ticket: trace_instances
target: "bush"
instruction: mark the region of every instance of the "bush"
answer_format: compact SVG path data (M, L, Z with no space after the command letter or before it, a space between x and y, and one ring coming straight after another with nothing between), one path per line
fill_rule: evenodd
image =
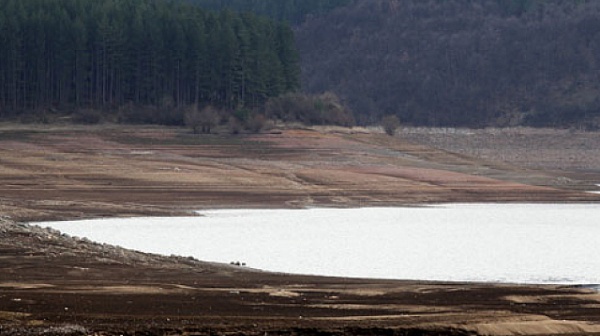
M200 112L196 106L186 108L184 115L184 122L186 126L192 128L194 133L199 133L200 130L203 133L211 133L212 129L219 124L220 118L220 114L217 109L211 106L204 107Z
M267 122L267 120L264 115L260 114L255 114L247 121L246 125L246 129L253 133L258 133L266 126Z
M97 124L101 122L102 120L102 112L98 110L92 109L81 109L77 111L73 117L73 121L76 123L94 125L92 124Z
M235 117L230 117L228 123L229 130L231 134L238 134L241 132L242 128L242 126L239 120Z
M393 136L400 125L400 121L396 115L388 115L384 117L383 117L381 121L381 125L384 129L385 133L391 136Z
M322 106L321 112L325 116L321 118L325 123L348 127L353 126L355 122L352 114L346 106L342 103L340 99L335 93L330 92L326 92L316 97L318 102L320 106Z
M134 106L131 102L126 104L119 107L117 119L119 123L135 123L133 124L142 123L147 123L150 121L146 114L142 112L147 109L151 107L142 107Z
M311 95L296 93L285 94L279 97L271 98L267 103L265 107L266 116L270 119L279 120L286 122L300 122L313 125L331 125L350 126L354 125L354 119L351 112L341 101L338 96L331 92L327 92L320 95Z
M150 124L157 123L158 117L161 113L158 107L150 105L140 106L129 103L124 105L119 108L118 117L118 122L122 123L139 124Z
M184 125L184 113L183 109L179 108L174 108L163 107L159 108L154 108L149 110L151 113L150 120L151 118L151 123L172 126L180 126Z
M184 113L183 109L175 107L167 97L166 97L161 100L161 104L159 106L149 105L135 105L131 102L121 106L118 112L118 121L122 123L143 124L156 124L174 126L179 126L184 125Z
M194 134L197 134L201 128L201 122L200 111L199 113L197 106L192 106L194 107L189 107L185 109L184 116L184 122L185 126L191 128Z
M245 122L249 120L250 119L251 111L247 109L237 109L233 114L234 117L238 119L238 121L243 122Z
M277 97L269 99L265 106L265 113L269 119L280 120L284 122L294 122L296 121L307 122L311 114L313 114L314 108L314 104L308 95L294 93L290 93Z
M31 110L19 111L18 113L14 112L14 115L20 123L29 124L33 123L42 124L47 124L54 121L54 117L48 110L42 109L37 109L35 110ZM3 120L10 119L7 118Z

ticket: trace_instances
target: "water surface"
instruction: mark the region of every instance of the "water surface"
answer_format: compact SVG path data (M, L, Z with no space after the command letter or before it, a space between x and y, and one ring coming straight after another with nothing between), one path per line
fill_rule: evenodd
M42 223L69 234L147 252L193 256L201 260L224 262L239 261L247 263L250 267L282 272L340 276L422 280L507 282L518 283L559 283L596 284L600 282L600 206L579 204L456 204L435 207L413 208L312 209L304 210L234 210L200 211L204 217L170 218L107 219L86 221Z

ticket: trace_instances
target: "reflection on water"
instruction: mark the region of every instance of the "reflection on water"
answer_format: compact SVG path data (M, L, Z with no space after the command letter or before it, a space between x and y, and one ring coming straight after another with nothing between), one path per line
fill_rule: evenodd
M427 280L598 284L600 278L600 206L589 204L458 204L453 205L419 208L309 209L305 210L238 210L202 211L203 217L173 218L112 219L76 222L42 223L72 235L143 251L164 254L190 255L202 260L223 262L242 261L251 267L282 272L342 276Z

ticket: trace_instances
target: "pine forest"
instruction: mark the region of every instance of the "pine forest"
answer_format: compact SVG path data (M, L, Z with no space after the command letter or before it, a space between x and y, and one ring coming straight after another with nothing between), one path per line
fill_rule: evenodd
M210 105L225 109L250 108L263 105L267 99L299 88L300 67L292 30L287 24L246 12L241 13L228 10L213 12L188 3L155 0L0 0L0 113L9 114L48 108L67 109L96 108L106 110L126 106L157 106L166 104L178 108L195 104L199 106Z
M345 6L354 2L356 0L187 0L188 2L198 4L204 8L218 10L227 8L239 11L250 11L271 17L275 19L288 21L294 24L302 23L309 15L320 15L328 12L336 8Z

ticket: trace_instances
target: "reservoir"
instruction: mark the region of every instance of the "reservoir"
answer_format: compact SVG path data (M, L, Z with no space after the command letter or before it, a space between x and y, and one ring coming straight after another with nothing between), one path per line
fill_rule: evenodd
M70 222L55 222L39 223L71 235L141 251L169 255L192 256L201 260L228 263L234 261L246 263L249 267L278 272L351 277L451 281L471 281L540 284L600 284L600 206L591 204L452 204L436 206L414 207L338 209L320 208L297 210L223 210L199 211L200 217L107 219Z

